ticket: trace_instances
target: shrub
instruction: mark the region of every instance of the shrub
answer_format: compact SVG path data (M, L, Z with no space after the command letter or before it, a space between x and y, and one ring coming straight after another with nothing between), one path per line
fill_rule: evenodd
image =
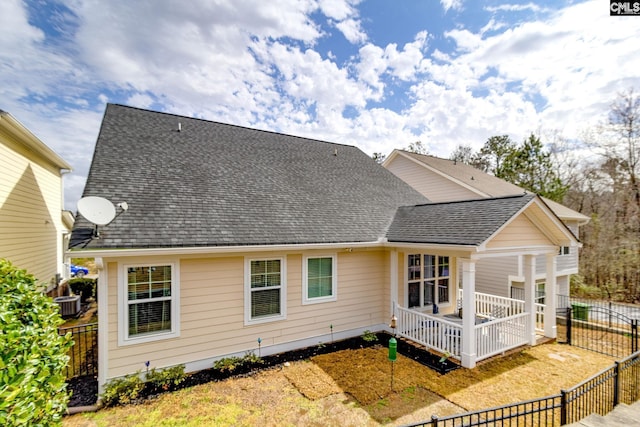
M213 368L221 371L222 372L226 371L233 372L237 368L250 364L259 364L263 363L263 360L252 352L248 352L242 357L233 356L216 360L213 365Z
M179 365L169 368L157 370L154 368L146 374L146 382L153 388L158 389L167 390L172 386L176 386L183 382L185 378L185 365Z
M63 336L58 335L58 326L62 324L58 306L38 288L35 278L24 270L16 268L7 259L0 259L0 350L0 421L0 425L59 425L65 412L69 397L66 387L64 369L68 362L67 352L72 344L70 334Z
M88 298L93 298L97 292L95 292L96 286L96 280L88 278L76 278L68 280L69 285L74 294L78 295L82 295L81 301L86 302Z
M368 330L366 330L363 332L362 339L366 342L377 342L378 340L378 338L376 334Z
M111 380L105 384L104 391L101 395L101 402L105 407L128 403L138 398L143 390L145 385L140 377L140 373L139 371L124 377Z

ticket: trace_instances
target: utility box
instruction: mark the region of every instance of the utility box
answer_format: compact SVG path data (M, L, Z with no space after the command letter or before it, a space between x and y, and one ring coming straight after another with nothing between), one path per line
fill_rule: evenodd
M572 303L571 305L572 307L573 319L585 321L588 321L589 317L589 310L590 306L588 304L580 303Z

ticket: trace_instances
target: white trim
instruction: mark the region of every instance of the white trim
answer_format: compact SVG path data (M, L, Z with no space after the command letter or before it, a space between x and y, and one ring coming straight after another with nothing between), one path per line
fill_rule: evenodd
M286 261L288 259L284 256L268 256L264 257L245 257L244 268L244 325L247 326L283 320L286 320L287 296L287 274ZM280 260L281 264L281 269L280 274L281 278L280 287L280 314L271 316L265 316L255 319L251 319L251 261L266 261L268 260Z
M180 275L179 266L179 261L163 261L139 263L119 264L118 291L118 345L123 346L146 343L161 340L176 338L180 336L180 286L179 279ZM171 265L171 330L152 333L130 337L128 333L128 306L127 269L130 267L150 267L160 265Z
M100 396L103 392L108 376L109 357L108 353L109 347L108 335L109 303L108 285L109 281L108 270L104 268L103 260L100 258L95 258L95 264L98 269L98 276L96 293L99 317L98 318L98 395Z
M305 255L302 262L302 288L302 305L308 305L329 302L333 302L337 300L337 256L334 252L333 254ZM310 298L308 296L308 259L317 259L319 258L328 258L332 259L332 292L330 296Z
M123 249L92 249L70 250L66 252L69 257L106 257L104 258L172 255L228 254L259 252L301 252L309 250L341 250L359 248L374 248L392 246L396 245L389 245L383 240L367 242L320 243L308 244L264 245L228 246L212 246L149 248Z

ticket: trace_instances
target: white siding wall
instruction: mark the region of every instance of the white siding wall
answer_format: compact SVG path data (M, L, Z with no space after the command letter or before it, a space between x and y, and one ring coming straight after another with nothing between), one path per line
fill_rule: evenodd
M152 367L161 367L205 361L210 368L210 359L248 351L258 351L257 339L261 338L262 355L269 354L269 347L317 337L315 343L326 342L332 326L334 334L364 328L373 328L388 321L390 301L388 261L389 253L382 251L354 251L350 253L337 253L337 301L302 306L302 266L303 254L247 254L247 256L264 259L273 256L286 256L287 282L287 320L244 326L244 256L180 259L180 292L181 324L180 337L148 343L118 346L117 283L120 268L115 260L107 264L109 281L108 324L108 379L144 369L144 361L150 361ZM163 262L161 258L141 258L133 262Z

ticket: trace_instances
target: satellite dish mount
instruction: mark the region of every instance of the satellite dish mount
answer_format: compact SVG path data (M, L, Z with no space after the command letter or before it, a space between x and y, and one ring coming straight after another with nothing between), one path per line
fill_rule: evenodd
M128 204L125 202L118 203L117 207L120 208L120 212L116 212L116 207L108 200L104 198L95 196L88 196L79 200L77 206L79 213L83 215L89 222L93 223L95 227L94 229L93 238L99 238L99 226L107 226L128 209Z

